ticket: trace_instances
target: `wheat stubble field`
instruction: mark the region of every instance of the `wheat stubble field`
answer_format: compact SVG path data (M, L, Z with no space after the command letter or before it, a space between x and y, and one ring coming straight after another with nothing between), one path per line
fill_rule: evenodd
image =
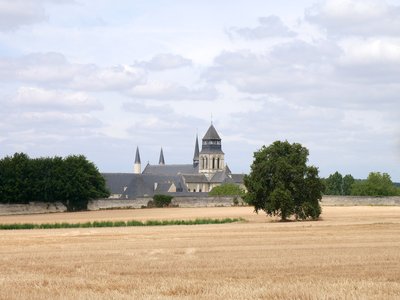
M242 217L249 222L216 225L67 229L0 231L0 299L166 299L170 298L197 299L400 299L400 207L323 207L322 221L281 223L261 214L255 215L250 207L233 207L229 208L217 208L122 210L58 214L0 217L0 223L32 222L80 222L98 220L192 219L198 217L222 218L229 217Z

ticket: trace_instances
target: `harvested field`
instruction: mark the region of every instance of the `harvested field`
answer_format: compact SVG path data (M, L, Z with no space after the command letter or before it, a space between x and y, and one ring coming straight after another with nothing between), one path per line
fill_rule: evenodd
M217 225L106 228L0 231L0 299L141 299L166 299L170 298L195 299L371 299L400 299L400 207L323 207L322 221L280 223L262 214L255 215L250 207L219 208L116 210L75 213L0 217L0 223L41 223L68 222L72 223L99 220L121 220L178 219L242 217L249 222Z

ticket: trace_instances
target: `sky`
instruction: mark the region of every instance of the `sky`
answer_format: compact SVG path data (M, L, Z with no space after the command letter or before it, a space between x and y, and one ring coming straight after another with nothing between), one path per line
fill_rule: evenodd
M161 146L167 163L192 163L196 133L201 139L212 122L221 136L225 160L234 173L248 173L255 151L278 140L300 143L309 149L309 163L318 167L323 178L336 171L365 179L370 172L387 172L394 181L400 181L400 1L352 0L307 1L237 0L233 1L155 0L0 0L0 158L20 151L34 157L82 154L95 163L101 172L132 172L136 147L140 149L142 164L157 164Z

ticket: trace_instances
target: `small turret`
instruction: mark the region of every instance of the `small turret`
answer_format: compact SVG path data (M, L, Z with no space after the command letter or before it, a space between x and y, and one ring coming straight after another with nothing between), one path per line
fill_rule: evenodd
M193 165L194 167L198 166L199 162L199 150L198 135L196 135L195 147L193 159Z
M139 151L139 149L137 146L136 152L134 166L134 174L140 174L141 172L141 163Z
M165 162L163 153L163 149L161 148L159 160L159 165L165 165Z

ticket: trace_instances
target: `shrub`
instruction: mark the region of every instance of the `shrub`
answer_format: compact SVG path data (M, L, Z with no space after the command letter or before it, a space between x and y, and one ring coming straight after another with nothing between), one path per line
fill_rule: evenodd
M172 196L160 194L157 194L153 196L154 205L157 207L165 207L169 206L173 198Z
M209 193L210 196L238 196L243 197L245 193L246 192L242 189L241 189L239 185L231 183L227 183L225 184L224 184L214 187Z

